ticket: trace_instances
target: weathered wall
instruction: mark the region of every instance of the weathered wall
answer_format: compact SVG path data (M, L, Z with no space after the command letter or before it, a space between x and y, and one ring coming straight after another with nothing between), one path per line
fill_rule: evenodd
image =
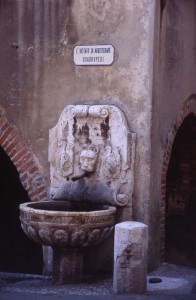
M112 104L117 106L125 113L130 130L137 134L135 173L135 183L133 204L134 208L134 219L149 224L149 209L150 205L149 194L151 159L151 150L150 141L151 137L152 91L154 32L155 0L136 1L132 0L109 0L105 1L89 0L68 1L60 0L19 0L15 1L0 0L0 37L1 41L0 56L0 80L1 84L0 95L0 101L22 132L25 138L31 145L37 157L49 176L47 159L48 139L48 132L56 123L64 107L70 104ZM73 62L73 49L76 44L112 44L115 49L115 61L111 66L101 67L76 67Z
M196 44L195 36L196 24L196 4L194 0L184 1L186 0L171 0L169 1L163 1L162 11L160 11L160 18L157 22L157 42L156 51L155 70L153 102L153 115L152 138L152 167L151 190L151 205L150 214L151 224L150 229L151 233L150 237L153 238L155 247L149 251L153 254L149 256L150 264L153 265L154 257L160 254L160 234L164 239L164 223L165 213L163 205L159 206L161 199L164 199L164 195L165 187L160 185L165 183L166 170L170 157L167 157L168 162L164 161L164 155L166 150L170 150L176 131L183 120L183 116L187 116L183 106L184 102L189 99L191 95L196 93L195 79L196 77L196 62L195 58ZM161 223L162 233L159 229L159 219ZM162 246L164 245L164 240L161 240ZM191 112L191 108L188 108L188 113ZM157 248L157 253L153 252ZM177 125L179 119L180 123ZM169 130L173 128L172 132ZM166 146L170 147L167 149Z

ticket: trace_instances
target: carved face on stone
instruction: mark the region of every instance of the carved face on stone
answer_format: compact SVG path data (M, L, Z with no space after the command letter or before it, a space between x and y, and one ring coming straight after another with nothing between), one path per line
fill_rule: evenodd
M93 172L95 168L96 160L97 162L97 155L98 151L97 147L93 146L90 146L83 149L80 154L80 166L83 171L88 172Z

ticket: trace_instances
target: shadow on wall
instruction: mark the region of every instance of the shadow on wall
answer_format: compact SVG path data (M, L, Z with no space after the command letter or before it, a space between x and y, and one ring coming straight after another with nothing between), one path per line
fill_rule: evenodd
M20 273L41 274L43 268L42 247L26 237L21 228L19 217L19 204L30 200L27 193L22 186L19 179L19 175L15 167L3 149L0 146L0 199L1 203L0 214L0 239L1 243L0 248L0 272L15 272Z

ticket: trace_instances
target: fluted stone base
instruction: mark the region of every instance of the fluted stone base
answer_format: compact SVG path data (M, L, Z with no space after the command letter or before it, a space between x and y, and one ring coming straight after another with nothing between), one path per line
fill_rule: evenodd
M54 249L53 250L53 279L54 283L60 284L73 283L77 283L81 282L82 278L83 260L83 252L76 249L72 249L64 251L61 250L57 248L56 248Z

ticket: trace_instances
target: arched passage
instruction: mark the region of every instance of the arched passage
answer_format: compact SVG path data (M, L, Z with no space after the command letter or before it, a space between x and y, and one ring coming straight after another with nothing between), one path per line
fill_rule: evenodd
M161 253L160 253L162 262L164 260L166 256L165 249L165 240L166 240L165 236L166 236L165 232L166 226L165 227L166 222L165 222L167 214L166 207L167 202L166 199L168 196L168 191L166 194L166 188L168 185L167 183L169 179L167 179L169 165L170 163L172 152L173 147L176 136L182 125L187 117L190 116L196 115L196 95L192 95L188 100L184 102L184 104L181 109L178 113L173 125L168 134L164 152L163 159L162 169L161 180L160 203L160 216L161 244Z
M41 273L43 264L41 245L37 245L26 237L20 226L19 215L19 204L28 201L43 201L48 199L48 190L46 177L44 175L41 167L32 150L24 141L21 135L16 127L6 113L6 112L0 105L0 236L1 240L0 249L0 271L13 272L36 273Z
M196 116L191 112L184 120L177 132L174 140L169 164L167 172L166 183L166 205L165 228L165 259L167 262L189 266L196 267Z
M22 186L19 179L19 175L15 167L1 146L0 149L0 198L1 202L0 211L0 239L1 243L0 250L0 272L7 272L30 273L41 274L43 269L42 246L31 241L24 233L21 228L19 217L19 205L24 202L30 201L27 193Z

